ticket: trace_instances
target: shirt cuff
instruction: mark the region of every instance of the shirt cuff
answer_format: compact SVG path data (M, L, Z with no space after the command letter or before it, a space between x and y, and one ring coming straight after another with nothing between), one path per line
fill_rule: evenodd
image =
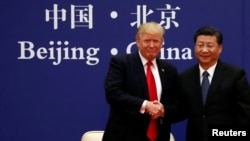
M144 100L144 101L140 109L140 113L144 114L145 113L147 100Z

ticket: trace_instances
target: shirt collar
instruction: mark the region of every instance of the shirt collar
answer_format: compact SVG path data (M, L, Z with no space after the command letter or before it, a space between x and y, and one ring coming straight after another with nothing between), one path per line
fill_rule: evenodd
M217 63L217 61L215 64L206 70L203 69L199 63L200 75L201 79L202 77L202 75L204 71L207 71L209 73L209 77L212 77L214 73Z
M146 66L146 63L149 61L141 55L140 51L139 50L139 55L142 62L143 66ZM153 67L156 66L156 59L153 59L152 61Z

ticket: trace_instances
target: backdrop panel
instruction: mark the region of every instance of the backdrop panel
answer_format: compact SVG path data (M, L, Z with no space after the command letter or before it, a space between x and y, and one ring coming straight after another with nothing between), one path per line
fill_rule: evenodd
M135 33L138 26L147 21L155 21L161 23L166 29L165 43L159 58L169 61L175 65L180 72L196 62L193 52L193 33L202 26L209 25L215 26L221 30L225 36L221 59L246 69L250 81L249 53L250 27L250 2L246 0L235 0L225 1L211 0L207 1L193 0L189 1L183 0L169 0L165 1L145 0L134 0L129 2L109 0L104 1L82 0L61 1L57 0L46 0L39 2L30 0L14 1L1 0L0 8L1 44L0 49L1 81L0 92L0 141L14 141L18 140L27 141L79 141L83 133L89 130L103 130L107 120L109 108L104 95L103 82L108 66L109 60L112 55L130 53L136 51L135 40ZM173 124L173 132L177 141L184 141L185 131L185 121Z

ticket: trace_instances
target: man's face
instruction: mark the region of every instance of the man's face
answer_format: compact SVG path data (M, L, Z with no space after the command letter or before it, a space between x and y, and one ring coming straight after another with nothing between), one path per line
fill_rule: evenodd
M217 43L216 36L203 35L199 35L201 36L198 36L195 44L195 55L203 69L207 69L216 63L219 58L219 56L222 51L222 45Z
M136 41L138 48L140 51L143 57L144 57L148 60L152 60L157 57L158 53L159 54L163 44L163 39L162 35L158 34L150 34L145 33L138 35L137 39L136 40Z

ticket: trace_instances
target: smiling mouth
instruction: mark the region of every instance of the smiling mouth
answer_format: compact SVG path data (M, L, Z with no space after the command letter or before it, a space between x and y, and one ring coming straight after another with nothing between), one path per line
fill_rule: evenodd
M206 56L202 55L204 56L200 56L206 58L210 56Z
M154 50L148 50L148 53L154 53L156 51Z

